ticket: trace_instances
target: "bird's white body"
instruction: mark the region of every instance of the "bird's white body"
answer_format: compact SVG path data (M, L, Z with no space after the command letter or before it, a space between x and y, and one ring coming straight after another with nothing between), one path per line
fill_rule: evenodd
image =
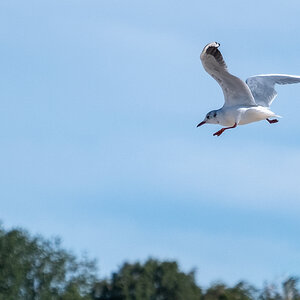
M225 100L224 106L220 109L209 112L206 117L198 126L205 124L218 124L230 127L224 128L214 134L219 136L227 129L234 128L238 125L243 125L263 120L266 120L270 123L275 123L279 120L270 120L269 118L280 117L270 110L270 106L277 94L274 88L275 84L288 84L300 82L300 76L285 75L279 74L269 74L253 76L244 81L228 72L226 64L218 48L221 44L214 42L205 46L200 56L201 61L205 70L218 82L222 89Z
M265 107L261 106L241 106L237 105L237 106L226 107L226 106L218 110L218 114L217 121L219 125L226 126L232 126L236 123L238 125L243 125L258 121L265 120L268 118L279 117L273 112L269 109Z

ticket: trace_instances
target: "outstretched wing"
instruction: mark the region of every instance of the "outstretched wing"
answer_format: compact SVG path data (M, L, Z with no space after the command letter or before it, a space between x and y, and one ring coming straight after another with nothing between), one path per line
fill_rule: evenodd
M224 106L247 105L256 105L255 101L248 87L244 81L233 75L228 72L226 64L218 48L221 44L214 42L205 46L200 56L201 61L205 70L218 82L222 89L224 94L225 102Z
M269 107L277 95L275 88L275 84L291 84L300 82L300 76L296 76L280 74L265 74L261 75L253 76L246 80L247 85L248 85L257 104L262 106Z

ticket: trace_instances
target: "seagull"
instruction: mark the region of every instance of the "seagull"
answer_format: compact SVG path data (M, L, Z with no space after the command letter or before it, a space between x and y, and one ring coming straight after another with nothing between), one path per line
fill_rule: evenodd
M201 61L206 72L212 76L218 83L221 87L224 95L225 101L223 107L217 110L213 110L207 113L205 119L196 126L198 127L207 124L218 124L226 126L212 135L219 136L226 130L235 128L239 125L242 125L263 120L267 120L270 124L277 123L280 117L270 110L270 106L277 95L275 88L275 84L291 84L300 82L300 76L296 76L280 74L267 74L251 76L245 82L228 72L227 66L219 49L220 44L216 42L212 42L205 46L200 56Z

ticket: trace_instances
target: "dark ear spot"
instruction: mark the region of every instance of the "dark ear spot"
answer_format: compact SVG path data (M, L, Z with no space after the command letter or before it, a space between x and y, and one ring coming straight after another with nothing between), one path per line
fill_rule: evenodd
M214 115L214 119L217 115L217 114L215 111Z

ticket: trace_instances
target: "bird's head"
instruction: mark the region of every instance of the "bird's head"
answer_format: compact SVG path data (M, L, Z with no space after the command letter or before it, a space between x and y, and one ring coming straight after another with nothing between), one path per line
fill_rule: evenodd
M204 120L197 125L197 127L201 126L205 124L217 124L219 123L218 119L218 115L217 110L213 110L213 111L208 112Z

